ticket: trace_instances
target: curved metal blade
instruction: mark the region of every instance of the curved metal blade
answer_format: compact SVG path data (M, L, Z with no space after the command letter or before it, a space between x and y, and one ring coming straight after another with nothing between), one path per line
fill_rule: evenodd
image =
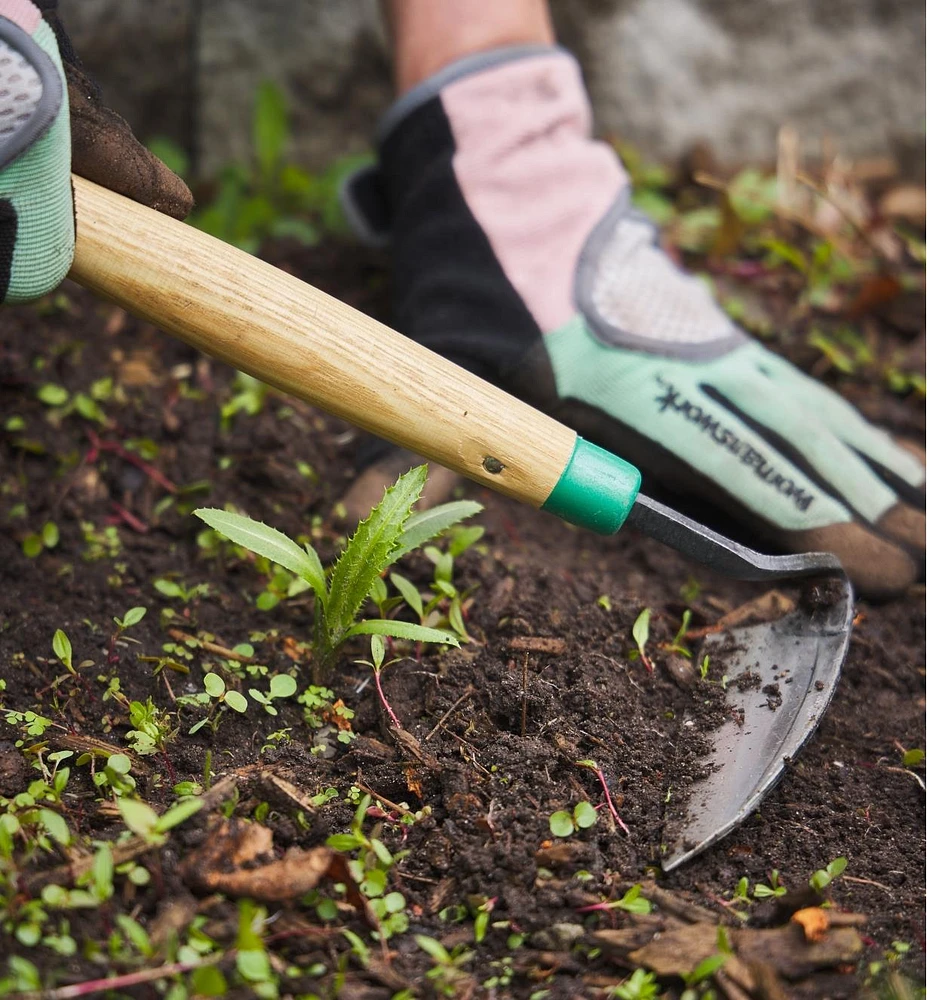
M750 581L757 581L810 575L830 571L842 572L842 566L835 555L819 552L774 556L759 553L723 536L649 497L639 493L625 523L711 569L728 576Z
M774 622L739 628L708 638L701 650L722 661L728 676L727 699L732 718L715 732L708 777L695 783L680 815L667 816L663 838L668 850L661 867L670 872L722 838L754 811L818 724L833 695L848 647L853 616L853 596L849 581L841 574L825 580L826 598L812 608L801 608ZM742 692L738 687L737 678L748 682Z

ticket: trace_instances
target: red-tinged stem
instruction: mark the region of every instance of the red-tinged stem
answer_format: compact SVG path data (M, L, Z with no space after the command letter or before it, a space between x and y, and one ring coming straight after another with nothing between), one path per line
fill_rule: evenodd
M630 836L630 830L621 818L612 800L606 779L602 770L599 767L596 771L597 776L603 789L607 805L610 813L617 824L625 832L626 836Z
M374 669L374 677L377 690L381 701L385 709L386 709L393 724L398 729L403 729L403 727L395 714L388 701L383 690L381 682L381 671Z
M117 976L97 979L49 990L23 992L18 994L20 1000L69 1000L73 998L89 996L96 993L126 988L181 974L205 966L215 964L222 959L233 955L232 950L197 961L179 962Z
M175 494L179 492L178 487L156 468L117 442L101 440L97 434L90 427L86 431L92 446L86 457L87 461L92 463L97 459L99 452L104 451L112 453L140 469L143 473L170 493Z
M110 501L116 515L115 520L123 522L139 534L148 534L149 528L147 524L116 501Z

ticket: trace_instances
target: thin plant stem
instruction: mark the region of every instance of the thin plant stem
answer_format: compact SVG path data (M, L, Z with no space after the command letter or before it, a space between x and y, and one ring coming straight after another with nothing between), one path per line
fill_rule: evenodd
M377 690L381 701L385 709L386 709L393 724L398 729L403 729L403 727L388 701L383 690L381 682L381 671L374 669L374 677Z
M106 977L48 990L23 992L17 995L23 1000L69 1000L73 998L89 996L96 993L126 988L178 975L205 966L215 964L222 959L232 956L233 952L229 951L195 961L179 962L112 977Z
M619 827L630 837L630 830L621 818L612 800L606 779L601 768L597 768L596 773L604 793L608 810Z

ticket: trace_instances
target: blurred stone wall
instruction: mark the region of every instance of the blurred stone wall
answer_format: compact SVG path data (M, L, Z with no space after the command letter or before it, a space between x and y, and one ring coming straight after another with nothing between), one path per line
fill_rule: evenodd
M704 141L721 161L772 160L778 127L786 122L796 127L812 153L823 137L850 155L887 152L900 142L924 144L924 0L552 0L559 36L581 59L593 99L599 132L619 134L655 157L674 156ZM200 171L207 174L249 150L251 109L255 88L262 79L276 80L288 93L293 123L295 156L316 169L341 154L366 149L375 120L391 100L389 54L376 0L131 0L60 0L60 8L82 60L101 83L108 102L128 118L141 136L167 135L195 152Z

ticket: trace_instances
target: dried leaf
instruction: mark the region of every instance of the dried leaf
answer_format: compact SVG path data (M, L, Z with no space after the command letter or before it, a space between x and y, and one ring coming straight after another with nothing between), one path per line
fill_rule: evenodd
M547 637L515 636L509 639L506 644L510 650L556 655L563 654L566 650L566 642L560 638Z
M809 907L797 911L792 915L791 920L799 924L803 929L807 942L817 942L823 940L827 933L830 925L829 917L826 911L820 907Z
M313 889L325 878L352 883L343 859L328 847L318 847L307 850L292 848L280 859L273 857L272 830L257 823L225 822L185 859L181 869L184 880L193 888L202 892L220 892L233 897L245 896L266 902L284 902L296 899Z

